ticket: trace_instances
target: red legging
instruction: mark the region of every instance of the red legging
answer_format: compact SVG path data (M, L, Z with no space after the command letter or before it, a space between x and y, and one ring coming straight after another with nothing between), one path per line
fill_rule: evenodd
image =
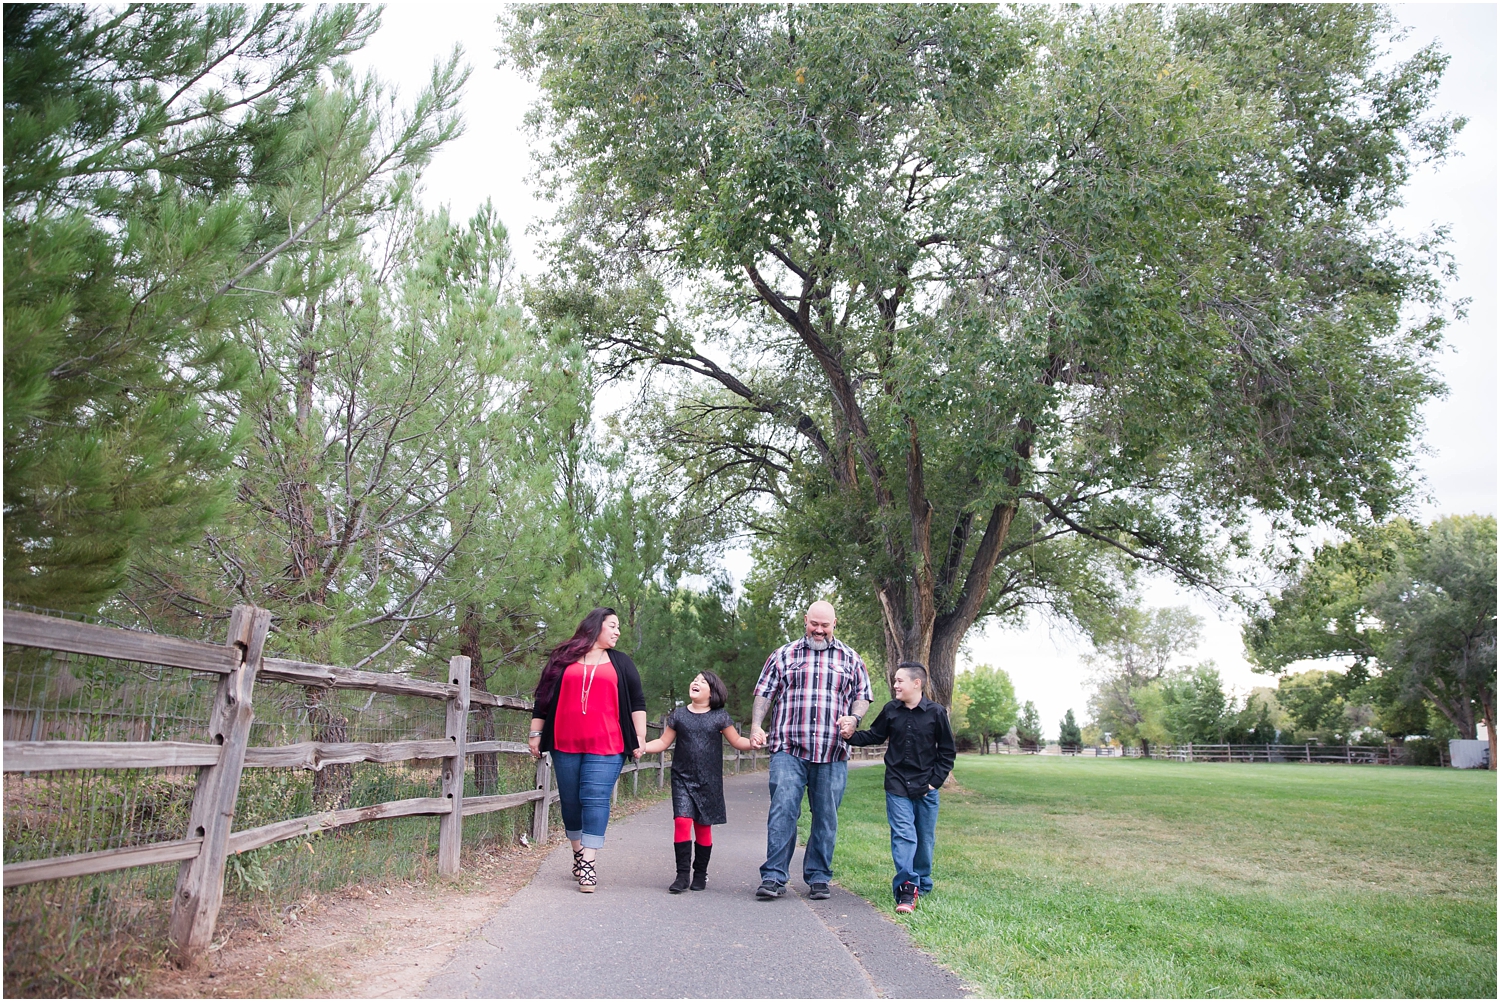
M690 817L674 817L674 842L685 842L693 839L701 846L712 846L712 826L708 825L696 824Z

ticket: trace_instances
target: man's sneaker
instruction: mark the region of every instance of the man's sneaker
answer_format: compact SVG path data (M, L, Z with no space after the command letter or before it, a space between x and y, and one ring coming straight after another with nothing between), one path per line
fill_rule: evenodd
M786 885L770 880L764 880L755 893L758 899L767 900L778 898L785 895L786 891Z
M919 894L917 887L910 883L902 885L898 893L895 911L899 914L909 914L915 911Z
M831 898L831 891L828 883L811 883L809 891L808 898L812 900L825 900Z

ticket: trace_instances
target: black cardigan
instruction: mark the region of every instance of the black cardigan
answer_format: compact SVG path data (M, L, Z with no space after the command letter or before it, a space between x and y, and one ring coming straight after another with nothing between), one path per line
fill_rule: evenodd
M640 744L631 715L635 711L645 712L647 707L638 670L629 656L612 648L607 653L617 675L620 721L626 760ZM553 730L557 698L561 685L559 680L548 702L542 703L540 682L534 696L533 718L543 720L540 750L546 752L553 750Z

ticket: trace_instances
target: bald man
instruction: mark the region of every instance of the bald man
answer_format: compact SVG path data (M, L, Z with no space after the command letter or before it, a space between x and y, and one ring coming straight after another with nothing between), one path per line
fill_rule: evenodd
M809 888L808 898L818 900L830 898L831 865L837 837L837 812L846 786L849 746L840 733L844 722L854 723L863 717L873 696L866 666L857 653L834 637L836 615L831 603L813 602L805 615L805 636L774 651L765 663L753 697L751 742L770 751L769 783L771 803L768 819L767 858L760 870L762 882L755 896L768 901L785 895L804 791L811 807L811 831L804 857L803 876ZM774 702L775 711L769 735L760 725Z

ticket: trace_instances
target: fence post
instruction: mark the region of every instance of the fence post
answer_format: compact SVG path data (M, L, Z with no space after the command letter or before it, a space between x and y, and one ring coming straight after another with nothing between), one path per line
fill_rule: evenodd
M632 775L632 795L639 797L639 775L641 767L641 762L637 759L634 763L634 769Z
M549 818L552 784L550 761L546 754L538 760L536 775L537 789L542 790L542 798L535 802L531 835L533 843L544 846L549 837Z
M239 649L239 664L219 681L211 714L209 733L211 740L222 747L218 764L200 768L188 829L189 835L203 838L197 857L181 863L174 893L169 932L179 965L192 966L210 944L222 900L227 850L253 714L252 693L270 623L271 611L240 604L232 610L226 646Z
M1310 743L1304 745L1305 757L1305 762L1309 765L1311 761L1310 754Z
M466 769L466 744L470 695L470 658L463 655L457 655L450 659L449 683L457 687L457 693L447 701L447 736L454 744L452 756L445 758L442 774L442 793L451 805L450 812L440 817L439 874L443 876L456 876L460 870L463 798Z

